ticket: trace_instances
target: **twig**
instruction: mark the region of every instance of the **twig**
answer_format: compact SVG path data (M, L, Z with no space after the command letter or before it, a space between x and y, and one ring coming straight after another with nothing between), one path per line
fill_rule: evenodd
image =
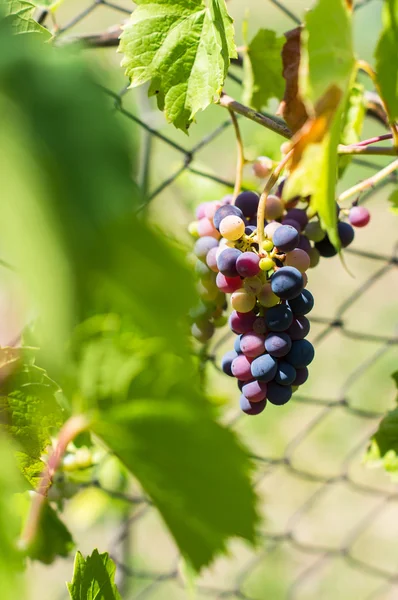
M230 109L230 113L235 132L237 143L237 158L236 173L234 190L233 195L233 203L234 203L241 190L242 186L243 174L243 169L245 164L244 149L243 142L239 126L238 120L234 112Z
M339 196L338 202L342 202L346 200L355 194L360 193L368 188L372 187L378 183L383 179L394 172L398 167L398 159L388 165L373 176L348 189Z
M368 155L391 156L396 156L398 153L398 148L392 146L388 147L382 147L366 146L357 144L359 145L346 146L342 145L338 145L338 153L341 155Z
M64 425L59 433L57 445L49 457L47 464L42 474L38 488L33 500L25 527L21 537L21 544L24 548L28 548L34 540L36 536L40 520L41 513L46 500L47 494L53 480L55 474L70 442L74 440L76 436L86 430L89 426L89 422L86 416L80 415L71 417Z

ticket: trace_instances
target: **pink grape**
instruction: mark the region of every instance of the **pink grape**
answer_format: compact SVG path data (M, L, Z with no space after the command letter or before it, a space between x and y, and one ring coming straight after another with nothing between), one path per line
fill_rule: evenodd
M231 369L233 376L242 381L248 381L252 379L251 369L251 365L252 359L249 358L242 354L236 357L232 363Z
M269 195L267 198L265 208L265 215L266 219L271 220L278 219L283 215L284 209L284 205L281 199L277 196L273 195Z
M198 232L198 233L201 237L209 236L218 239L220 238L220 234L214 226L211 220L207 218L203 218L199 220L197 228Z
M206 263L207 265L213 272L218 273L219 271L217 265L217 257L218 247L213 247L215 248L210 249L206 257Z
M355 206L350 209L349 216L349 220L352 225L359 228L364 227L369 223L371 216L369 212L365 207L361 206Z
M219 290L225 293L229 293L231 294L237 290L241 288L242 282L241 277L225 277L222 273L218 273L216 279L216 284Z
M286 258L285 263L286 266L291 266L297 268L303 274L310 266L310 258L308 254L303 250L297 248L286 254Z
M252 332L248 332L242 336L240 342L240 346L241 350L247 357L254 358L264 353L264 348L265 336Z
M253 312L245 313L240 313L233 310L229 318L229 325L232 331L238 334L243 334L252 331L254 322L256 320L256 316Z
M243 252L238 258L236 264L236 268L240 276L245 277L253 277L257 275L260 271L259 263L260 259L258 255L253 252Z
M242 392L246 399L252 402L260 402L265 399L267 391L267 383L259 381L254 380L256 381L252 381L245 383L242 387Z

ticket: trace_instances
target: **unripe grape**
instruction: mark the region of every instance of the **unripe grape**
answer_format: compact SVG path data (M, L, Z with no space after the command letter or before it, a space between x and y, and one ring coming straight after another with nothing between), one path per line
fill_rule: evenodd
M250 278L245 278L243 281L243 287L248 291L254 294L256 294L260 291L263 284L263 283L259 277L248 277Z
M272 169L273 165L273 160L268 157L261 156L256 159L253 164L253 171L255 176L261 179L267 178Z
M231 304L234 310L241 313L247 313L251 311L255 307L256 303L256 296L243 288L240 288L231 295Z
M222 236L226 239L230 241L234 241L239 239L244 234L245 228L245 224L243 220L237 216L231 215L226 217L221 221L219 229Z
M274 247L274 245L272 241L268 239L266 239L262 244L262 249L266 251L266 252L270 252Z
M272 291L270 283L266 283L261 289L258 295L258 300L261 305L268 308L272 307L279 303L279 299Z
M198 221L192 221L188 226L188 231L193 238L197 239L201 236L199 236L198 227Z
M310 264L310 268L312 268L316 267L319 263L320 259L320 255L319 251L315 248L311 248L310 252L309 250Z
M304 232L307 238L312 241L316 242L320 242L324 239L326 234L323 230L321 226L319 221L312 221L308 223L308 224L305 228Z
M261 270L266 271L268 271L276 266L272 258L268 257L266 257L261 259L259 265Z

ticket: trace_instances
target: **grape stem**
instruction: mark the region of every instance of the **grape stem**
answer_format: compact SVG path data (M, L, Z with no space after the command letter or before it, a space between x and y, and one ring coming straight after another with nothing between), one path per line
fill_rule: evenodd
M245 163L244 150L243 142L239 125L238 120L235 113L231 110L229 110L234 128L236 137L237 145L237 158L236 173L232 204L234 204L237 197L241 192L243 176L243 171Z
M86 416L82 415L72 417L64 424L59 433L57 444L49 457L45 468L43 472L37 489L32 501L29 515L20 541L22 548L27 548L31 545L35 538L38 530L41 514L46 501L48 491L52 484L54 476L69 445L78 435L89 428L90 423Z
M293 150L292 148L277 165L271 174L265 186L259 202L257 217L257 234L259 246L259 251L260 255L264 255L262 245L265 239L264 234L265 211L266 203L269 194L276 183L280 174L292 156Z
M362 192L368 188L373 187L383 179L394 172L398 167L398 159L388 165L373 176L367 179L348 189L339 196L338 202L342 202L354 195Z

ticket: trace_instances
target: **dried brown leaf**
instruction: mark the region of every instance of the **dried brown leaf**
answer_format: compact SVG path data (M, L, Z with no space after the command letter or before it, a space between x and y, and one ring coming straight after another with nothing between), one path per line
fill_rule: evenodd
M298 27L285 33L286 41L282 50L283 72L283 76L286 81L284 97L279 107L278 112L285 120L294 133L300 129L307 120L308 116L305 106L299 95L298 80L301 51L300 41L302 28Z

